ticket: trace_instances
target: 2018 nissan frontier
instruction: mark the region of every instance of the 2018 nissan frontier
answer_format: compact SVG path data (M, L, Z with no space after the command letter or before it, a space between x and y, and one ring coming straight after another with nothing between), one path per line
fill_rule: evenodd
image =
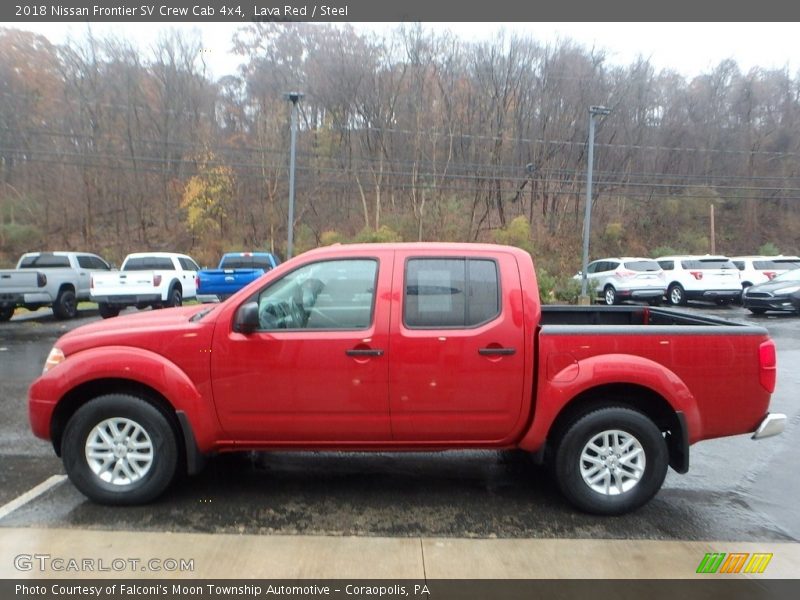
M207 455L227 451L336 449L349 451L438 450L459 448L524 449L552 466L560 491L579 509L599 514L621 514L645 504L661 488L668 466L683 474L689 467L689 446L702 440L745 433L761 438L782 432L786 416L767 412L776 377L776 350L765 329L646 306L604 307L541 306L531 255L516 248L491 244L408 244L337 245L310 251L278 266L221 304L185 307L126 316L77 328L59 339L29 392L30 421L35 435L51 440L75 486L91 499L108 504L144 503L162 494L179 471L197 472Z

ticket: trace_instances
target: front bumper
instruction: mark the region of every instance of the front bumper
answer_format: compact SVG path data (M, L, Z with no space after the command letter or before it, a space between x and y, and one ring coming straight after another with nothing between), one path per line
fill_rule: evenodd
M787 418L786 415L779 413L769 413L762 421L757 429L753 434L751 439L756 440L778 435L784 431Z
M793 311L798 310L799 302L788 295L780 296L758 297L749 297L745 295L742 302L744 308L752 308L776 311Z

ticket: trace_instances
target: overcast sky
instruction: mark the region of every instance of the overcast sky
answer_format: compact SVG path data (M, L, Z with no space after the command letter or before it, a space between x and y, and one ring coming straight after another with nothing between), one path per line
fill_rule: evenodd
M449 29L460 37L470 40L489 38L500 29L525 34L543 42L569 38L585 46L606 50L611 63L628 65L640 55L649 59L657 70L672 69L689 78L708 71L726 58L734 58L745 72L756 67L771 69L787 68L793 76L800 67L800 30L796 23L458 23L425 23L425 27L440 30ZM234 72L239 61L229 53L231 34L239 25L235 23L123 23L91 23L92 31L101 36L108 32L133 38L144 48L155 40L160 29L172 27L199 30L203 37L206 61L215 77ZM70 35L81 39L85 33L87 24L43 23L20 23L8 26L39 32L56 43L62 42ZM355 23L354 27L382 32L396 25L389 23Z

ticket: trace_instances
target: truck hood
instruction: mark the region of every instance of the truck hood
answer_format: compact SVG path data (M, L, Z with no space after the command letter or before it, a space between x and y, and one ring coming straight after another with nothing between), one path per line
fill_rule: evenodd
M76 328L60 338L55 345L68 356L86 349L104 346L132 346L151 350L162 355L176 338L188 334L199 335L200 331L213 328L213 319L208 317L194 322L190 320L193 315L208 309L208 306L197 305L193 306L149 311L107 319Z

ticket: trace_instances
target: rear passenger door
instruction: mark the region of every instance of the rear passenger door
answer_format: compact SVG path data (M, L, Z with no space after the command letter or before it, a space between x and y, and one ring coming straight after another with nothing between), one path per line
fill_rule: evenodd
M516 261L512 255L480 256L449 255L430 257L403 250L396 252L392 296L400 300L399 310L392 310L389 373L389 394L393 440L413 444L451 442L494 443L507 439L521 420L525 363L524 326L513 317L513 308L523 305ZM501 280L502 272L512 276Z
M185 257L179 257L178 260L180 264L182 271L179 275L183 291L183 298L194 298L196 295L196 278L199 267L192 259Z

